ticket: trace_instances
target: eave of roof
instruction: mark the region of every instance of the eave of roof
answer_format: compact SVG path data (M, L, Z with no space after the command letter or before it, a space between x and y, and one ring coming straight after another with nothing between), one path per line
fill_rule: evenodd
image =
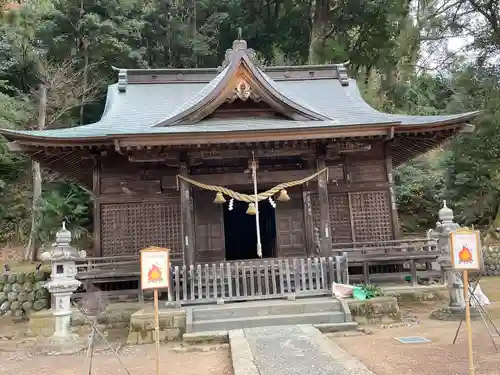
M389 139L392 133L395 138L411 133L427 133L446 130L450 130L454 133L460 132L467 124L463 122L451 122L436 124L431 128L423 127L407 129L398 122L392 122L376 124L339 125L329 125L324 122L316 122L314 127L294 121L295 127L285 126L286 120L280 128L255 130L239 129L232 121L226 125L230 130L205 131L191 132L181 131L174 133L161 133L156 132L146 133L114 134L98 137L76 138L46 137L42 138L26 133L21 134L15 131L7 130L0 130L1 134L10 141L14 141L27 145L47 147L66 147L107 146L115 144L128 145L163 145L167 146L180 145L196 145L202 143L225 143L277 141L337 138L385 137ZM229 132L232 137L227 137Z

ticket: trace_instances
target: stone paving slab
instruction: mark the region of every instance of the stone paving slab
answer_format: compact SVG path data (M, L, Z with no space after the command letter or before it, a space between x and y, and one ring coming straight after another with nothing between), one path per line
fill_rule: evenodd
M230 332L231 350L234 364L236 359L246 366L241 366L243 371L239 373L237 365L234 369L234 375L375 375L362 364L339 347L332 343L311 325L298 325L294 326L282 326L253 328L234 331ZM233 341L237 345L233 347ZM245 349L240 352L239 348Z

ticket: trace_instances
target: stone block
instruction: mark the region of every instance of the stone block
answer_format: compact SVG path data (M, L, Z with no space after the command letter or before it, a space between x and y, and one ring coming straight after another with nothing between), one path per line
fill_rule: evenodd
M29 329L31 333L37 336L47 337L51 336L54 332L55 322L55 318L51 310L43 310L38 312L32 313L29 322Z
M172 326L176 328L185 328L186 324L186 316L185 314L183 315L178 315L173 317L173 322Z
M448 300L448 295L447 286L443 284L432 284L434 285L420 286L414 286L394 287L384 288L384 295L389 297L396 297L399 303L412 302L437 301Z
M207 331L205 332L185 333L182 338L185 343L189 344L212 343L229 343L229 336L228 331Z
M401 314L399 308L397 297L377 297L367 300L347 300L348 306L355 321L361 324L376 324L401 321Z
M176 341L182 339L182 333L180 329L181 328L169 328L162 331L160 332L164 334L164 338L160 340L165 341Z
M127 341L130 344L139 344L154 343L155 332L154 313L152 307L146 307L138 311L131 315L130 322L129 333ZM160 334L159 332L160 341L169 341L180 340L186 329L186 309L160 309L159 314L159 318Z

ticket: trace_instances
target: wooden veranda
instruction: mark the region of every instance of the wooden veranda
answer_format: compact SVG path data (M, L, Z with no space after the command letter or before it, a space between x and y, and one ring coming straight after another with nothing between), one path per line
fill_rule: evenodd
M431 264L439 255L435 241L427 239L413 239L404 241L387 241L376 243L336 244L331 256L323 257L261 259L181 266L171 265L171 282L172 288L164 293L164 300L179 304L189 304L219 302L246 301L260 299L284 298L288 296L303 297L331 294L332 282L346 284L352 282L369 284L379 282L400 280L405 276L411 276L411 285L417 285L419 278L441 278L441 271L433 270ZM85 287L93 285L100 289L110 299L133 299L144 300L144 295L140 288L139 256L121 256L119 257L100 257L90 258L78 264L78 277Z

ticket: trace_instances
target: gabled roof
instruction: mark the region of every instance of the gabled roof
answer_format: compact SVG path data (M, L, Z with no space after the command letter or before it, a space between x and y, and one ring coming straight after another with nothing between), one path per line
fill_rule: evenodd
M228 65L206 86L187 101L170 113L165 119L153 126L166 126L178 124L188 124L197 123L225 102L231 102L237 99L244 101L250 100L259 101L264 101L281 114L291 119L301 121L305 120L314 121L333 120L316 110L303 101L291 99L281 92L272 79L270 79L251 61L245 41L237 40L233 44Z
M477 116L477 112L440 116L413 116L382 113L369 106L362 97L354 80L348 78L343 64L315 66L258 67L252 50L246 48L246 41L235 41L232 49L228 51L222 67L218 69L141 69L119 70L118 84L109 85L104 113L99 122L71 128L37 131L16 131L0 129L0 133L9 140L53 141L98 142L112 142L117 139L139 136L168 135L163 140L167 145L171 136L191 138L195 135L206 134L235 134L269 132L291 133L295 132L321 134L321 128L330 136L338 130L352 129L361 137L364 131L376 126L391 129L396 133L435 131L440 127L460 127ZM280 119L258 118L253 117L233 119L206 118L224 103L235 99L263 101L285 117Z

